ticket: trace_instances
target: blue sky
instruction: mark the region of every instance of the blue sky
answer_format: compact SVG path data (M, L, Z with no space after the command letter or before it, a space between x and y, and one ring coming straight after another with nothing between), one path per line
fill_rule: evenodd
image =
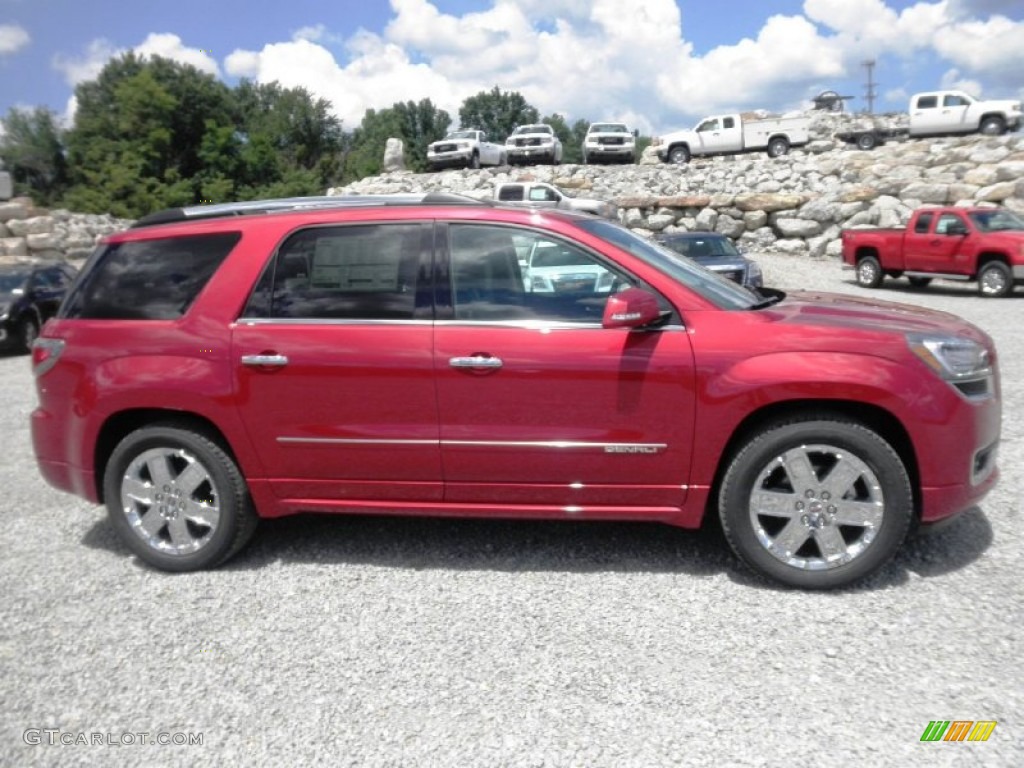
M70 117L74 84L93 77L110 57L127 50L164 55L193 64L233 84L241 77L305 87L330 101L348 129L355 126L365 110L428 97L454 116L463 98L494 86L522 92L544 115L558 111L570 119L626 119L647 133L688 126L705 114L761 108L782 111L808 106L811 96L827 88L858 97L849 108L864 109L865 58L876 59L877 111L903 109L910 92L941 87L960 87L989 98L1024 96L1024 2L1020 0L777 0L769 3L745 0L417 0L259 3L216 0L145 4L111 0L0 0L0 110L42 104Z

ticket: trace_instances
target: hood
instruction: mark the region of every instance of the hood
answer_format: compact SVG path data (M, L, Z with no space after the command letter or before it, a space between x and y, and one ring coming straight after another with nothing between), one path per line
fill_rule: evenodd
M713 271L727 271L742 270L746 268L747 263L747 259L741 256L717 255L711 255L709 256L693 256L689 257L694 261L704 267Z
M871 333L945 333L970 338L991 348L992 343L989 337L974 325L950 313L900 303L857 298L849 295L798 291L787 294L785 300L767 310L778 322L830 326L845 329L856 329Z
M1024 243L1024 230L1000 230L989 232L979 232L976 236L983 237L987 246L996 246L1004 248L1014 256L1020 256L1024 257L1024 251L1019 250Z

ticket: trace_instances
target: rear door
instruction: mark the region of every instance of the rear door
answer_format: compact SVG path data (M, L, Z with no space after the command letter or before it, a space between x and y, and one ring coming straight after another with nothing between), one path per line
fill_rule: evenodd
M430 224L402 222L365 225L318 227L298 231L283 242L233 331L233 351L241 414L276 495L293 500L398 499L428 502L442 497L436 397L433 383Z
M678 324L656 332L601 328L602 311L611 293L636 281L577 243L534 230L493 225L453 223L441 228L450 258L441 274L435 344L441 443L447 502L485 506L511 504L563 509L567 514L623 515L623 508L677 508L683 502L691 453L694 406L694 367L688 336ZM516 251L554 247L580 250L579 262L590 261L589 282L577 280L532 292L520 271Z

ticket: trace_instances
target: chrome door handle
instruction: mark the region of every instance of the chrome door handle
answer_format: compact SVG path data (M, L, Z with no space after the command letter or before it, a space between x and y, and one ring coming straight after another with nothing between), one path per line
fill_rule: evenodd
M287 356L276 354L256 354L254 355L243 355L241 359L242 364L247 366L268 367L279 367L287 365L289 361Z
M452 357L449 361L450 366L454 368L490 368L494 369L502 367L503 363L500 358L480 355L465 357Z

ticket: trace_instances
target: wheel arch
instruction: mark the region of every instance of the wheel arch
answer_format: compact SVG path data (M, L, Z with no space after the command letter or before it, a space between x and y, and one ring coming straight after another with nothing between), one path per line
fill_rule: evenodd
M984 267L988 264L994 262L1000 262L1005 266L1012 271L1012 267L1009 257L1005 253L997 251L984 251L978 254L975 272L973 276L976 279Z
M209 419L196 413L167 409L140 408L121 411L109 416L100 429L94 447L93 479L100 504L105 503L104 494L104 477L111 454L123 438L137 429L158 424L187 429L200 433L214 442L238 464L238 458L221 429Z
M876 259L881 260L879 249L874 245L861 245L856 248L854 255L855 263L867 257L873 257Z
M704 522L717 519L718 498L725 473L740 450L759 432L771 424L818 419L839 418L857 423L874 431L892 447L900 457L910 478L915 517L919 519L921 514L920 475L916 453L911 439L904 426L896 416L884 408L864 402L828 399L807 399L769 403L747 415L735 428L719 457L704 512Z

